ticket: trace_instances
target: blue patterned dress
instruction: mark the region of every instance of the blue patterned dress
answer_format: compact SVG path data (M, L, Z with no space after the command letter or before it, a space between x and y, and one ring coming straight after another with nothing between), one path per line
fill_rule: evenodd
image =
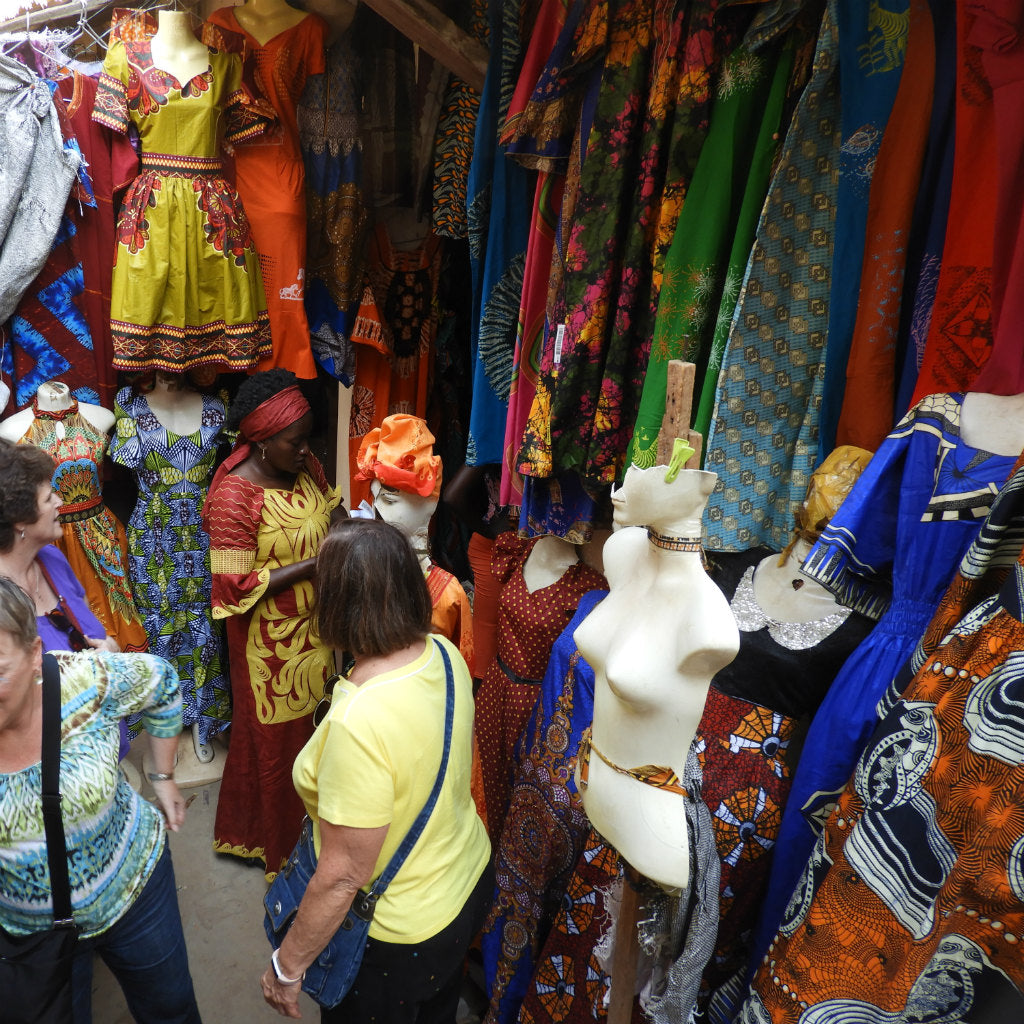
M144 398L126 387L118 391L115 409L116 431L109 453L114 461L136 472L139 497L128 524L129 568L134 596L149 639L150 651L168 660L177 671L181 683L184 727L198 723L202 743L230 723L230 686L224 669L221 638L211 618L211 584L208 537L200 518L213 470L217 438L224 423L225 409L220 400L204 395L200 430L181 437L164 428Z
M774 932L828 814L844 787L875 726L877 703L916 646L965 552L973 541L1016 459L969 447L959 437L963 394L935 394L917 403L884 441L803 564L802 571L831 590L841 602L880 621L844 664L813 720L805 742L778 837L770 881L753 950L763 952Z

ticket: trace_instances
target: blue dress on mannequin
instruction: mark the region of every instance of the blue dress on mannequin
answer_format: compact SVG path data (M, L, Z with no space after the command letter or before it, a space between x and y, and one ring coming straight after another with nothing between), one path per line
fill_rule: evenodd
M803 572L830 589L841 602L878 620L876 627L844 664L810 726L779 833L769 885L753 948L756 963L768 945L827 816L846 783L876 723L876 705L922 635L960 561L977 534L997 494L1015 462L1015 456L995 455L966 445L959 435L963 394L935 394L920 401L888 435L804 562Z

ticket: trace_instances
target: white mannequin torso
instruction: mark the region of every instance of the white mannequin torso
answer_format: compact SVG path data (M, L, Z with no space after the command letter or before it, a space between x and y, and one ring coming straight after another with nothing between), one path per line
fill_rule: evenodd
M667 550L652 543L643 528L628 527L611 536L604 546L604 567L611 592L575 630L576 645L596 673L592 743L613 764L626 769L647 765L670 768L682 779L688 751L703 710L711 677L735 657L739 644L738 631L725 597L704 571L699 550ZM660 789L617 772L592 751L583 803L591 822L638 872L668 888L685 887L689 880L689 854L684 806L680 794ZM702 513L716 474L684 470L673 483L664 483L665 466L642 471L632 466L621 489L613 496L618 524L637 518L665 537L700 539ZM644 493L632 500L631 487Z
M162 425L171 432L179 436L191 435L200 429L202 422L203 400L202 395L188 388L182 376L157 371L153 389L145 397L147 405Z
M40 385L36 395L36 403L41 411L59 412L69 408L74 400L67 386L59 381L51 381ZM31 406L12 415L0 423L0 438L16 443L24 437L36 416ZM114 414L102 406L78 402L78 412L101 433L107 434L114 424ZM57 435L62 438L64 434L63 422L57 422Z
M158 28L150 42L152 60L155 67L174 76L179 85L184 85L198 75L206 72L210 67L209 50L193 33L190 16L186 11L159 10L157 14Z
M972 392L965 395L961 410L960 435L966 445L997 455L1016 456L1024 449L1024 394L1004 396Z
M558 536L548 535L540 538L531 551L523 567L523 577L528 593L532 594L557 582L571 566L578 561L575 546Z

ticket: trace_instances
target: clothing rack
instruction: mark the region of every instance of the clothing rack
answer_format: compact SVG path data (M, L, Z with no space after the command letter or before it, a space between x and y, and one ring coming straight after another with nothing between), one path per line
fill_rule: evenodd
M0 21L0 32L4 32L30 29L35 24L48 23L58 20L86 17L114 4L115 0L77 0L54 7L44 7L22 13L15 17Z

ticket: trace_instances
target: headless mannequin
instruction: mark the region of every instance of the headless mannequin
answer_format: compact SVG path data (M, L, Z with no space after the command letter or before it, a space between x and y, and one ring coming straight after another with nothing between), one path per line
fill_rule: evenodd
M156 370L153 389L146 395L146 403L159 422L169 431L179 436L188 436L199 430L202 422L203 399L201 395L190 388L184 375ZM198 723L194 723L191 728L192 742L196 758L202 765L214 761L215 752L211 745L201 743Z
M566 571L578 561L577 552L574 545L556 536L542 536L534 546L523 567L523 577L527 590L531 594L552 585L559 580Z
M202 420L203 400L201 395L191 389L183 375L157 369L153 388L146 396L146 403L159 421L166 429L179 436L191 435L201 428Z
M351 26L357 12L358 4L355 0L307 0L303 5L305 12L319 15L329 25L329 32L326 42L328 48L332 46Z
M972 392L965 395L961 411L961 436L964 442L970 446L996 455L1018 455L1024 448L1024 394L1005 396Z
M588 818L636 871L667 888L683 888L689 883L689 848L684 808L680 794L627 775L604 761L626 770L642 766L666 767L682 778L688 751L703 711L711 677L735 657L739 644L738 630L725 597L704 571L699 546L702 512L716 480L715 473L684 470L669 484L665 466L628 469L624 485L612 496L615 524L642 523L655 533L630 525L613 535L604 546L603 557L610 593L574 632L577 647L595 671L594 720L586 786L581 785L579 764L576 779Z
M800 567L812 547L809 541L799 538L780 567L780 556L773 554L761 560L756 567L753 580L754 594L758 604L766 615L778 622L800 623L817 621L837 611L842 607L824 586L800 574Z
M41 384L36 394L36 403L41 411L59 412L70 408L74 399L66 385L58 381L52 381ZM30 407L17 412L0 423L0 438L16 443L25 435L36 416L34 409ZM114 424L114 414L102 406L80 402L78 408L79 413L102 434L108 433ZM64 425L58 421L56 431L59 438L64 438Z
M183 85L210 68L209 51L194 34L189 13L184 11L161 10L157 12L158 29L151 40L151 53L154 66L173 75L179 85Z
M290 6L283 0L247 0L243 5L235 9L234 14L238 23L260 46L264 46L277 35L300 22L307 16L306 12L298 10Z

